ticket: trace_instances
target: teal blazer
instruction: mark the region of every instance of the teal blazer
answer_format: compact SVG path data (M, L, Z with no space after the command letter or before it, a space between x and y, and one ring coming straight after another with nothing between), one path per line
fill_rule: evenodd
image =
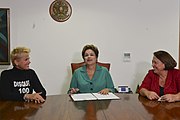
M85 65L81 67L77 69L76 69L72 77L70 85L70 88L78 88L80 93L96 93L100 91L105 88L108 88L111 92L115 92L114 85L110 74L108 70L107 69L107 68L97 65L96 66L96 70L92 79L93 80L90 80L86 70L86 65Z

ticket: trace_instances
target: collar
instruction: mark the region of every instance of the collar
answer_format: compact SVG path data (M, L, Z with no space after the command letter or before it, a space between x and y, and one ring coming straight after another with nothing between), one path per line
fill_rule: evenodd
M79 71L84 72L88 72L86 70L87 66L85 65L81 67L83 68ZM102 68L102 66L99 66L97 63L96 66L96 71L100 71Z

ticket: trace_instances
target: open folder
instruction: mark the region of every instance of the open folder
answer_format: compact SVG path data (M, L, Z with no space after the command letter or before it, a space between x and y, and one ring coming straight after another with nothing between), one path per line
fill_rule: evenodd
M78 101L93 100L101 100L116 99L121 99L119 97L112 93L111 93L104 95L103 95L99 93L82 93L78 94L72 94L70 95L73 100L74 101Z

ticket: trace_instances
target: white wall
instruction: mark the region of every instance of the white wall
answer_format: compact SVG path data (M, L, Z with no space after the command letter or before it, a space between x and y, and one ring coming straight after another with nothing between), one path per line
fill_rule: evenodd
M100 52L99 61L112 63L110 72L116 86L121 85L129 85L134 91L138 83L140 83L147 72L151 67L152 53L157 50L162 49L169 51L178 62L178 52L179 6L179 0L68 0L71 5L72 5L73 11L71 18L67 21L63 23L58 23L51 18L49 14L49 7L52 1L46 0L16 0L15 2L11 0L0 0L0 7L10 7L11 20L10 24L11 26L10 31L11 49L17 46L26 46L31 48L31 67L36 70L38 75L46 89L49 95L56 94L64 94L68 89L71 77L71 72L70 63L82 61L81 55L81 51L84 45L89 44L94 44L99 48ZM123 62L123 52L131 52L131 62ZM11 68L13 66L0 66L1 67L0 71Z

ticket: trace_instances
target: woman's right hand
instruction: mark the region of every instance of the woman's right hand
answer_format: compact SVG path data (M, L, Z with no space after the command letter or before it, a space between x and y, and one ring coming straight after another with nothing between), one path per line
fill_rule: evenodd
M146 88L142 88L142 90L141 88L139 93L143 96L147 96L146 97L151 100L159 99L159 97L156 92L147 90Z
M69 93L72 94L74 94L78 92L80 90L77 88L71 88Z
M145 93L148 99L152 100L159 99L159 97L156 92L150 91L146 91L146 93Z

